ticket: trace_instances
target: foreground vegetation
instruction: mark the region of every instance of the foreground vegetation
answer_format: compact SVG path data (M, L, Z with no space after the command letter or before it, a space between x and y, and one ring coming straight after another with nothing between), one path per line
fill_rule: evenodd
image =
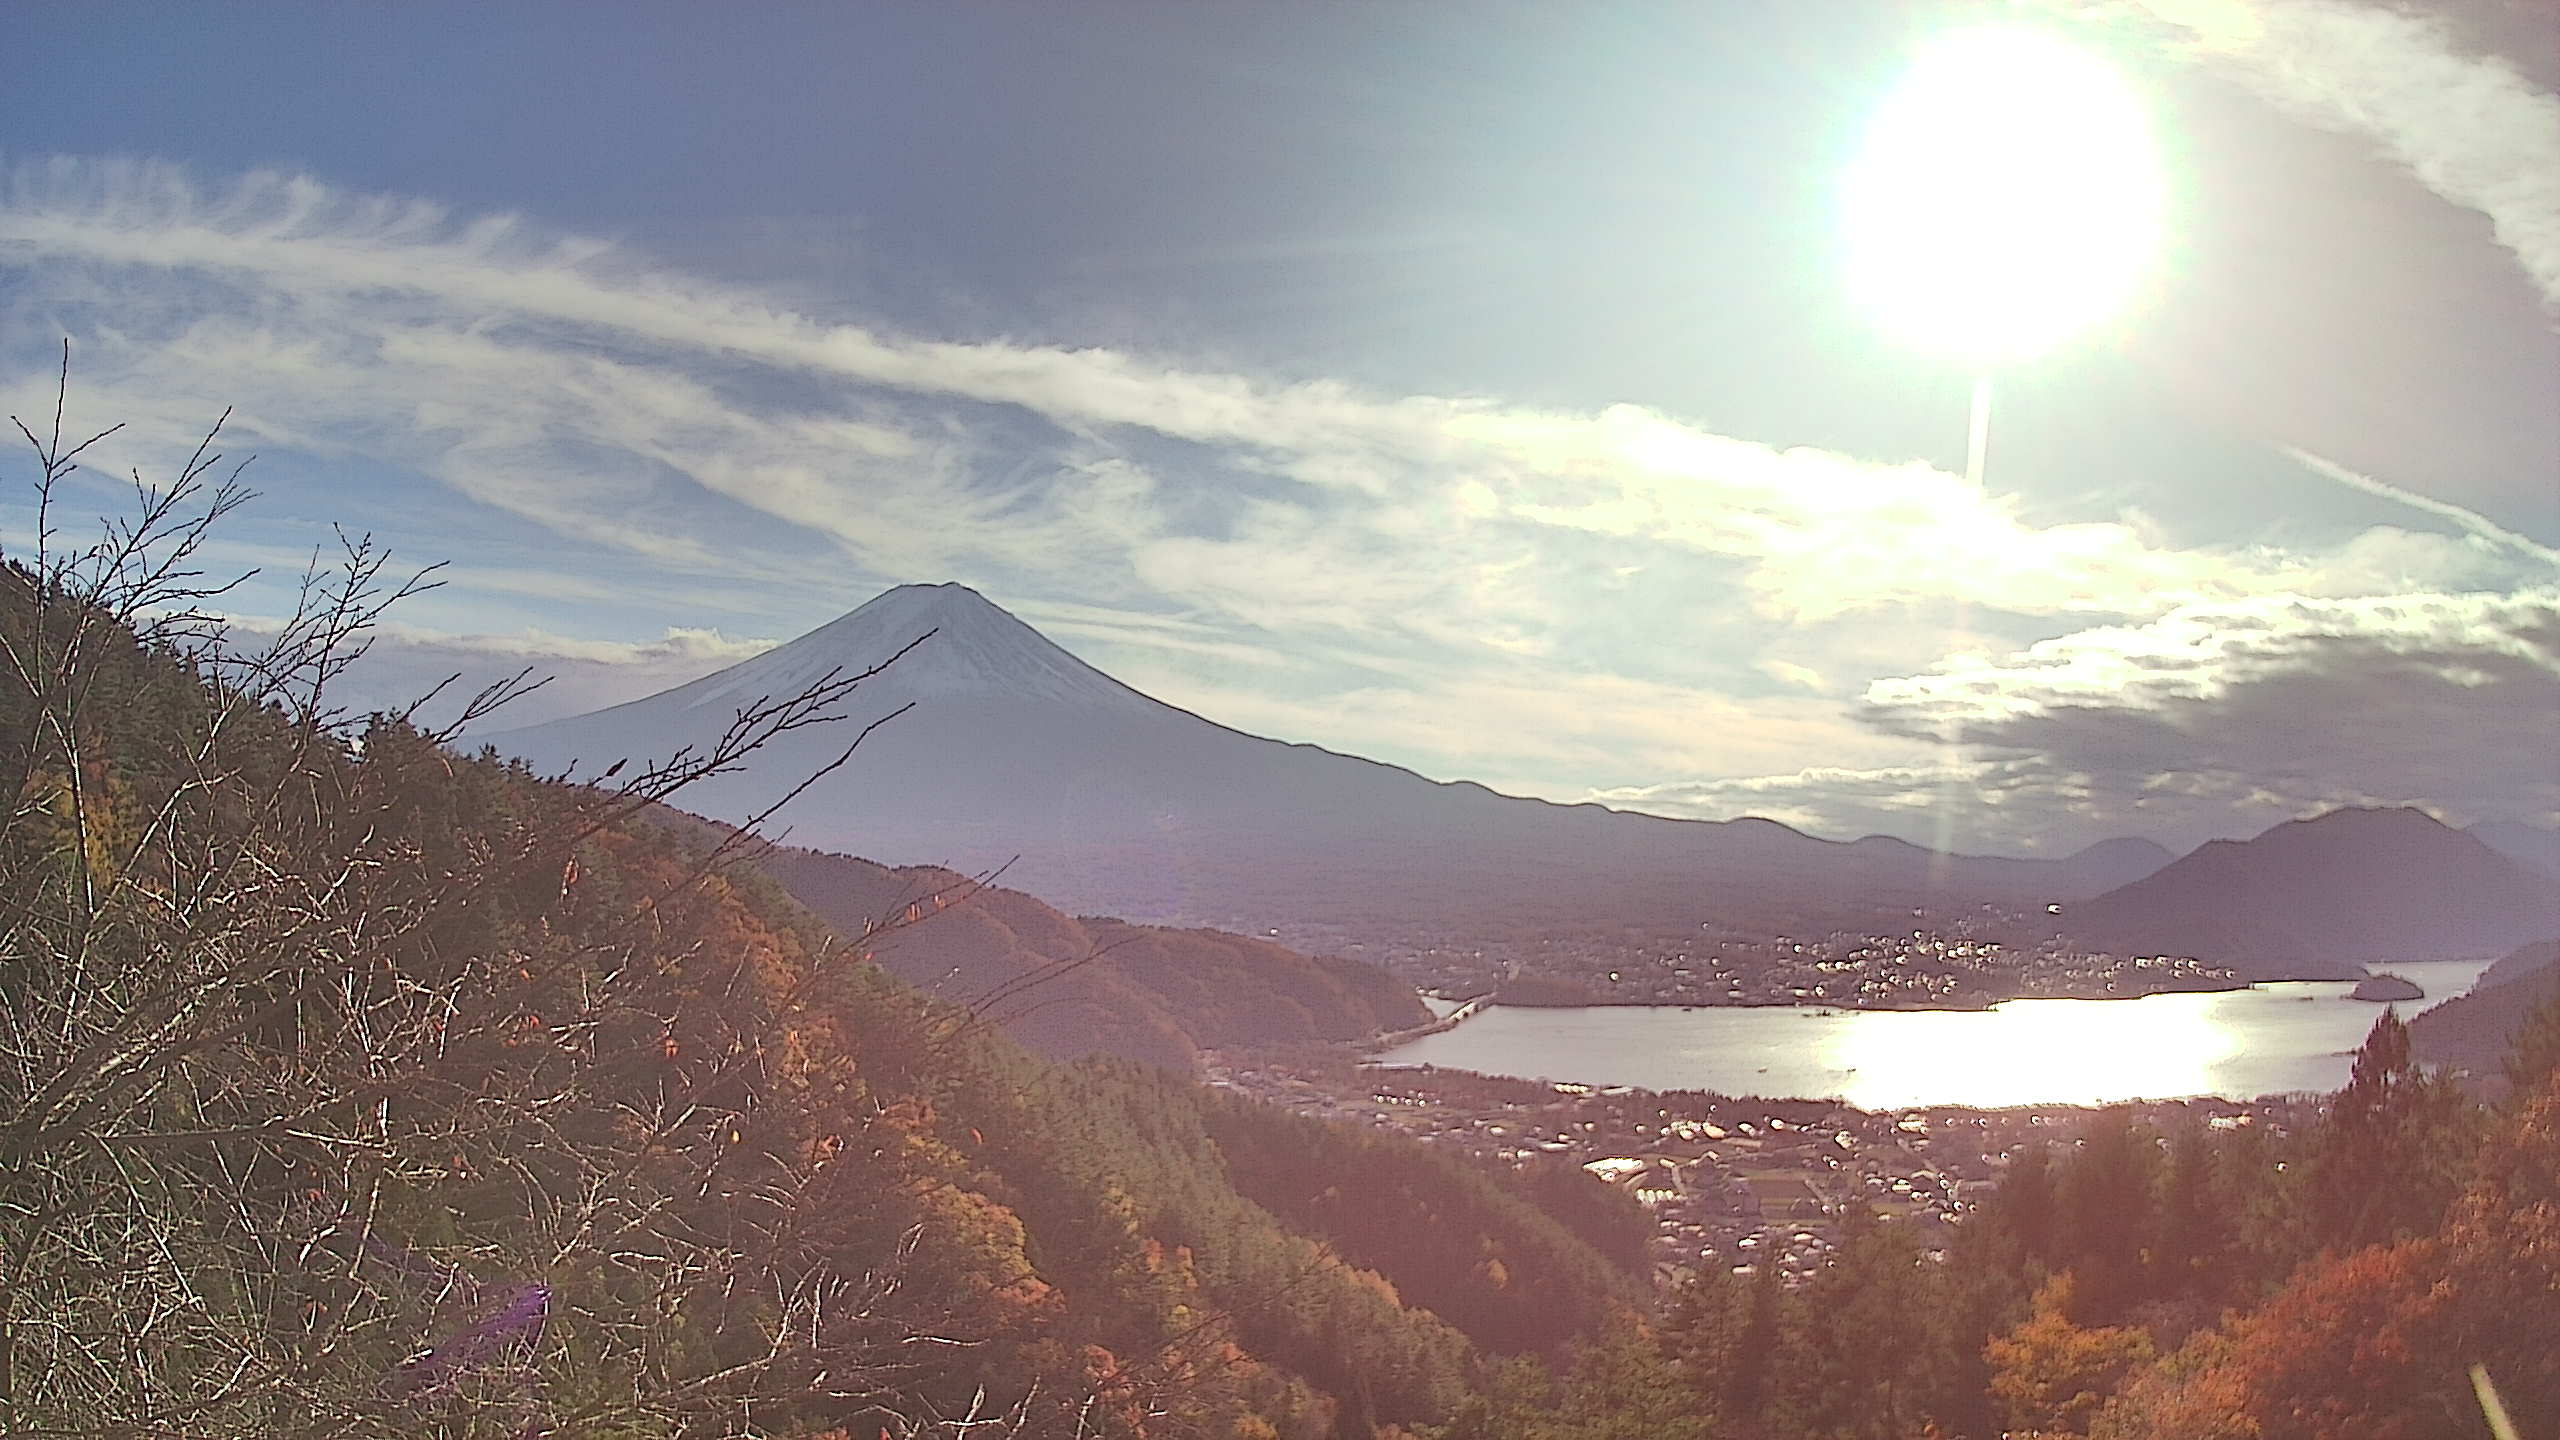
M2525 1028L2512 1061L2510 1101L2487 1111L2410 1063L2406 1027L2387 1014L2359 1054L2353 1080L2309 1133L2279 1137L2251 1128L2155 1130L2116 1110L2097 1114L2067 1143L2020 1153L1992 1198L1942 1257L1925 1256L1905 1233L1853 1214L1835 1262L1798 1290L1782 1289L1775 1269L1689 1281L1652 1330L1625 1328L1560 1372L1515 1365L1446 1432L1453 1440L1608 1440L2088 1436L2109 1440L2410 1440L2489 1434L2476 1366L2526 1436L2560 1426L2560 1271L2560 1007L2544 1007Z
M1059 1068L1020 1051L975 1013L922 999L756 873L740 835L663 822L665 802L778 733L824 722L858 675L753 708L704 751L583 786L456 754L411 716L333 717L327 697L375 615L403 592L362 540L309 582L302 613L255 656L219 643L194 566L208 528L243 496L214 477L210 451L95 546L43 545L0 571L0 780L11 797L0 852L0 1433L19 1436L1082 1434L1326 1436L1441 1420L1462 1403L1484 1354L1550 1352L1643 1297L1639 1280L1489 1174L1444 1155L1350 1144L1125 1062ZM1286 1177L1322 1171L1351 1195L1427 1192L1439 1208L1427 1233L1374 1234L1364 1209L1298 1193ZM51 441L39 446L48 526L71 464Z
M2472 1372L2490 1376L2525 1434L2560 1427L2560 1019L2547 1009L2519 1038L2510 1098L2488 1111L2413 1068L2398 1021L2378 1025L2349 1087L2310 1133L2154 1132L2111 1114L2053 1153L2028 1152L1943 1259L1894 1227L1851 1215L1836 1264L1793 1291L1774 1272L1694 1279L1656 1314L1641 1282L1644 1225L1622 1196L1575 1176L1521 1179L1389 1137L1330 1130L1123 1060L1057 1064L1020 1051L978 1012L922 998L873 961L896 913L851 944L758 872L745 836L666 820L685 788L780 734L825 723L862 675L757 705L705 749L582 785L458 755L415 715L334 716L328 695L397 586L363 540L308 583L301 613L254 655L217 631L195 563L211 526L244 496L204 453L97 542L64 551L51 527L77 446L38 440L39 543L0 573L0 1157L0 1433L16 1436L1438 1436L1446 1440L1969 1436L2392 1437L2487 1434Z

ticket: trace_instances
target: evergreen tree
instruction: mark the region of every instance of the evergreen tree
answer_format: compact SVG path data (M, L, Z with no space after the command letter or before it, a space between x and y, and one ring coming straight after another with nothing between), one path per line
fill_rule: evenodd
M2156 1299L2189 1298L2211 1301L2220 1292L2233 1239L2231 1219L2216 1191L2216 1153L2211 1130L2190 1122L2172 1132L2158 1180L2158 1193L2150 1212L2146 1251L2148 1292Z
M2035 1143L2022 1146L2014 1153L1983 1218L1992 1233L2013 1250L2016 1264L2051 1264L2059 1219L2051 1153L2045 1144Z
M1939 1354L1932 1338L1939 1321L1936 1273L1904 1226L1884 1221L1854 1200L1842 1211L1841 1239L1832 1261L1806 1283L1783 1365L1786 1412L1772 1415L1768 1435L1789 1435L1789 1425L1832 1440L1904 1440L1921 1426Z
M2330 1103L2311 1141L2297 1184L2298 1201L2312 1244L2342 1251L2433 1231L2463 1182L2478 1135L2478 1113L2451 1080L2422 1073L2411 1056L2407 1025L2389 1008L2376 1021L2354 1059L2350 1081Z
M2072 1320L2083 1325L2108 1325L2119 1321L2144 1299L2144 1244L2153 1232L2149 1211L2160 1162L2158 1138L2148 1127L2137 1124L2128 1108L2112 1107L2089 1119L2058 1181L2063 1241L2054 1248L2056 1263L2074 1272Z
M1772 1371L1781 1363L1780 1346L1787 1320L1783 1273L1775 1263L1764 1263L1754 1270L1731 1351L1721 1358L1721 1413L1733 1418L1738 1436L1765 1434L1765 1409Z

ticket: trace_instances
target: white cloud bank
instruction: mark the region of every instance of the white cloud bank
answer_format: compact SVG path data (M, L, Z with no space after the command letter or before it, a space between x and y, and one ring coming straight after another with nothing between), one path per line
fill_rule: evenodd
M1711 815L1747 808L1827 830L1862 826L1906 831L1955 800L1954 827L1977 847L2067 849L2118 833L2144 833L2191 842L2342 804L2425 802L2459 823L2496 818L2560 824L2560 589L2505 594L2412 594L2340 600L2289 599L2185 606L2144 624L2089 629L1999 656L1954 657L1920 674L1876 680L1861 707L1875 728L1941 744L1950 758L1935 765L1818 771L1721 784L1636 788L1608 797L1620 803Z

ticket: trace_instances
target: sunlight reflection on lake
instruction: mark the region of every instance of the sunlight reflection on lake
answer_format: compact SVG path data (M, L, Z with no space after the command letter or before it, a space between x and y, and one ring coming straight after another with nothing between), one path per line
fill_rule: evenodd
M2019 1000L1985 1011L1822 1011L1799 1007L1600 1007L1573 1009L1490 1007L1452 1030L1412 1042L1376 1057L1384 1065L1431 1065L1527 1078L1751 1095L1838 1097L1867 1110L1929 1105L2100 1104L2129 1099L2216 1095L2235 1097L2335 1089L2347 1079L2351 1054L2384 1007L2350 999L2346 982L2300 982L2227 992L2157 995L2134 1000ZM2427 999L2400 1006L2403 1018L2467 988L2487 961L2392 966L2427 991Z

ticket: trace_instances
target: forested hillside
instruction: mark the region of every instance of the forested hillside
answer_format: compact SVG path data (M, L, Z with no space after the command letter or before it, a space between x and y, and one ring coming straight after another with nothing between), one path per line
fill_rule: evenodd
M1449 1440L1853 1440L1911 1437L2092 1437L2098 1440L2407 1440L2488 1436L2481 1376L2524 1436L2551 1434L2560 1417L2560 1210L2560 1004L2543 1008L2518 1039L2515 1100L2484 1111L2410 1062L2405 1026L2386 1014L2359 1055L2354 1080L2307 1130L2279 1136L2255 1128L2153 1127L2104 1111L2059 1145L2018 1152L2005 1179L1941 1257L1928 1254L1902 1229L1855 1217L1833 1264L1799 1288L1783 1288L1775 1270L1703 1276L1683 1287L1656 1328L1620 1330L1560 1374L1525 1365L1506 1370L1446 1433Z
M757 861L800 901L848 934L893 920L869 945L880 964L930 995L981 1008L1017 1040L1054 1059L1102 1053L1187 1071L1203 1049L1350 1041L1424 1023L1430 1015L1409 987L1364 962L1298 953L1274 943L1208 930L1135 925L1107 918L1067 916L1026 894L932 867L890 868L842 855L778 846Z
M553 784L493 758L461 759L408 719L332 720L328 684L396 586L361 543L258 656L214 647L191 557L235 493L187 482L94 550L33 553L0 572L0 778L15 799L0 837L0 1197L0 1432L15 1436L912 1436L948 1434L1345 1437L1442 1420L1470 1393L1481 1348L1551 1350L1640 1293L1636 1281L1488 1174L1362 1141L1362 1163L1424 1177L1306 1216L1270 1180L1335 1164L1320 1134L1127 1065L1054 1069L961 1009L920 996L708 834L646 822L696 774L824 714L828 687L750 707L717 746L598 788ZM1520 1294L1576 1296L1572 1304L1445 1318L1427 1310L1457 1253L1501 1257ZM1443 1183L1436 1251L1364 1243L1380 1214Z
M2485 1091L2500 1092L2507 1081L2500 1066L2526 1019L2539 1006L2560 995L2560 939L2523 947L2505 956L2484 972L2471 990L2428 1008L2409 1021L2413 1051L2422 1062L2451 1067Z

